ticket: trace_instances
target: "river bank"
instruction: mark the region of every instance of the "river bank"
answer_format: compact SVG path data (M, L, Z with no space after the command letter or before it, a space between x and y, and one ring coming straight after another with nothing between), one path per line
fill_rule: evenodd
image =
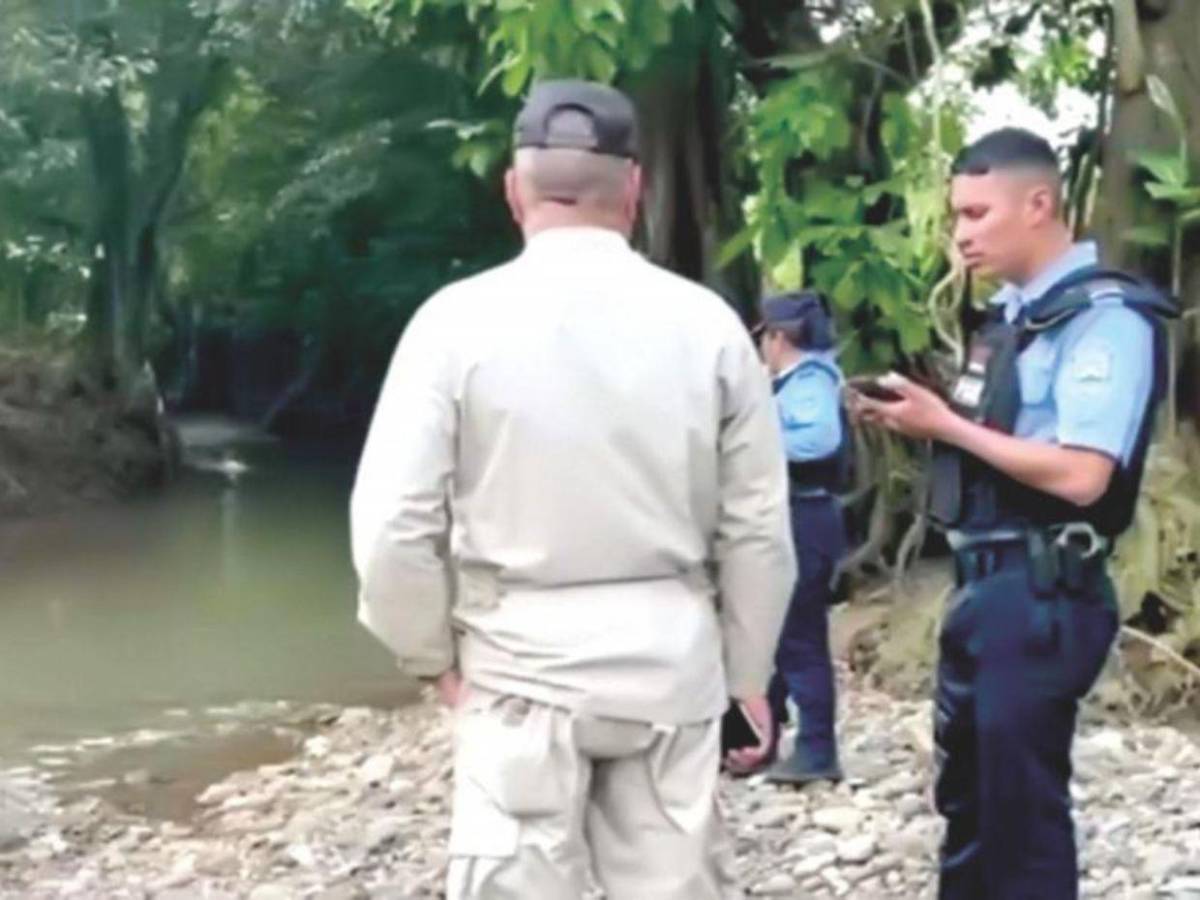
M0 345L0 520L92 505L143 494L171 479L179 451L159 412L157 391L151 378L123 401L89 381L70 351L46 345L20 350Z
M119 809L97 796L63 802L12 775L0 801L10 812L0 819L0 896L29 898L78 897L283 900L290 898L404 900L439 896L448 826L449 716L427 698L412 707L388 712L364 708L324 708L295 758L232 775L211 785L198 797L199 809L184 821L160 821ZM724 784L724 801L737 837L738 871L752 895L779 897L932 898L940 822L930 806L930 704L903 700L853 683L843 692L841 719L847 783L781 791L756 779ZM1075 785L1085 898L1200 898L1200 745L1174 728L1145 724L1122 725L1086 716L1075 751Z

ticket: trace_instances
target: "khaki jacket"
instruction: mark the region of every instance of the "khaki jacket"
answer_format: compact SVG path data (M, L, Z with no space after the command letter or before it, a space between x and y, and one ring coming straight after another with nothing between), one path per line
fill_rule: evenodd
M771 671L777 638L796 573L789 529L785 464L767 376L742 325L719 296L644 261L615 231L560 227L535 236L517 260L442 289L418 311L399 344L375 412L351 501L353 555L360 582L359 619L395 653L403 670L429 677L457 663L470 683L596 714L663 723L699 721L723 712L728 697L763 693Z

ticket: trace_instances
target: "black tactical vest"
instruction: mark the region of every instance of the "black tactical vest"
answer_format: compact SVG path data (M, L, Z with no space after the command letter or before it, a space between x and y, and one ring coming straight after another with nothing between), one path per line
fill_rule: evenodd
M788 463L789 480L793 488L807 491L823 490L838 494L853 487L853 448L850 440L851 426L844 408L839 404L839 416L841 428L841 440L837 449L827 456L801 462L796 460ZM787 375L773 383L773 393L778 395L788 381L800 370L798 366ZM818 363L822 367L836 376L837 373L823 363Z
M995 311L972 339L963 368L954 386L950 401L957 414L1006 434L1013 434L1021 402L1017 357L1040 334L1059 327L1088 309L1099 299L1120 296L1124 305L1141 315L1153 328L1153 383L1150 401L1142 416L1133 453L1128 463L1119 462L1104 496L1086 508L1019 483L958 448L935 443L930 513L940 526L971 531L1014 526L1049 526L1075 522L1089 522L1100 534L1114 539L1130 525L1134 513L1157 406L1166 394L1169 365L1165 319L1179 316L1175 304L1151 285L1119 271L1090 267L1076 271L1053 286L1043 297L1025 309L1014 323L1005 322L1002 308Z

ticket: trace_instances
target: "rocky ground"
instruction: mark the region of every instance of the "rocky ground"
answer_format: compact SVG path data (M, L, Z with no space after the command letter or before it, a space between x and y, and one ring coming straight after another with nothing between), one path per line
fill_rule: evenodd
M59 804L41 788L32 773L10 773L10 784L0 787L0 897L211 898L373 900L439 897L444 862L449 778L447 716L428 702L390 714L361 708L328 712L295 760L229 776L203 792L200 811L187 822L155 821L118 811L96 797ZM941 827L930 806L929 703L903 701L863 688L842 694L844 761L851 778L843 785L781 791L756 779L728 783L723 790L736 829L740 871L751 894L776 897L932 898L935 850ZM1200 898L1200 746L1168 726L1085 723L1076 750L1076 795L1086 898Z

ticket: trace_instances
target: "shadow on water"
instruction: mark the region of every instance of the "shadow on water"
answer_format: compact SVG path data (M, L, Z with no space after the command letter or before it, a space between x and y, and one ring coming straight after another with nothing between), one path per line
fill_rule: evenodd
M33 763L56 774L60 785L115 781L133 789L173 783L191 792L231 770L279 760L293 751L305 729L302 710L314 704L356 704L392 707L411 701L414 687L398 676L387 653L355 624L354 580L349 560L346 514L355 450L341 443L276 444L212 422L184 424L192 461L235 455L248 469L232 478L217 471L191 471L166 496L130 505L0 525L0 762ZM171 800L159 813L178 816L180 805Z

